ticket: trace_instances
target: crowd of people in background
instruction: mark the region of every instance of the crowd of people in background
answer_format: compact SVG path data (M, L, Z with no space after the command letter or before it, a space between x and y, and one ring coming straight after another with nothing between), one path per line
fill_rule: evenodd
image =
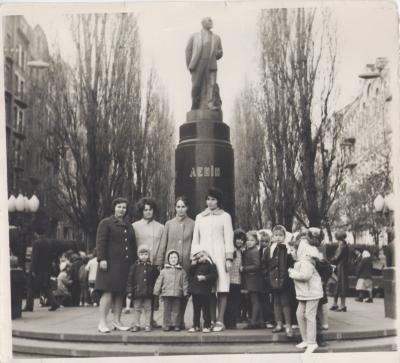
M176 198L176 216L164 225L155 220L157 206L152 198L143 198L137 206L141 219L132 224L126 220L128 201L120 197L112 202L113 215L101 221L98 228L96 249L90 254L69 250L49 265L50 285L45 283L40 289L43 305L47 301L51 311L63 306L99 306L98 332L107 333L111 332L107 320L110 309L113 314L112 329L137 332L143 329L146 333L161 327L154 319L154 313L163 302L163 327L164 332L186 330L190 333L209 333L238 328L238 323L248 322L244 329L272 329L273 333L283 332L291 339L294 335L294 329L299 329L302 340L296 347L311 353L324 344L321 332L328 329L328 290L333 296L333 304L329 309L334 312L347 312L346 299L349 287L349 259L356 265L358 302L373 303L372 258L370 252L356 247L351 255L344 231L336 231L335 236L338 243L333 257L327 257L323 231L319 228L302 228L294 233L287 232L284 226L276 225L270 230L248 231L233 229L230 215L222 209L222 193L216 189L210 189L205 200L207 208L193 220L188 216L188 200L184 197ZM186 327L183 317L190 297L193 307L192 327ZM121 312L130 313L133 308L133 321L129 327L121 323ZM26 311L33 311L33 290L28 288ZM37 264L35 251L31 266L31 276L35 277Z

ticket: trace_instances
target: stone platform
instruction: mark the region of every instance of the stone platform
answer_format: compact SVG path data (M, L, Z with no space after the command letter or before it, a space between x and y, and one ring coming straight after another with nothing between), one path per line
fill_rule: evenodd
M37 308L33 313L24 313L22 319L13 321L13 353L24 355L57 357L134 356L193 354L277 353L299 353L294 346L298 338L298 329L294 339L290 340L283 334L273 334L270 329L256 330L242 330L243 324L237 329L214 333L164 332L158 329L149 333L113 332L109 334L101 334L97 332L97 309L89 307L59 309L55 312L49 312L44 308ZM383 299L375 299L374 304L357 303L349 299L347 313L329 312L329 330L324 333L324 338L329 342L329 347L319 348L318 352L396 351L396 321L384 317ZM191 306L190 301L185 319L186 325L190 328ZM122 319L125 324L130 324L133 315L125 314ZM162 323L162 310L156 313L157 322Z

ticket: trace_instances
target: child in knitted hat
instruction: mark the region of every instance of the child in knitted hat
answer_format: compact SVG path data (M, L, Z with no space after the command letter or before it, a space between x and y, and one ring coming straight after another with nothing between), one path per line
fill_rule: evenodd
M150 262L150 248L146 245L141 245L138 249L138 259L130 268L128 277L126 290L128 299L133 299L134 318L131 330L132 332L136 332L140 330L140 318L144 310L145 324L145 332L151 332L151 303L153 295L153 290L158 274L158 268Z
M203 328L203 332L207 333L211 332L211 315L210 306L212 290L218 276L216 267L207 252L198 247L196 245L193 249L192 262L189 272L189 292L192 296L193 310L193 327L188 330L191 333L200 331L200 317L202 312L204 321Z
M288 293L289 278L288 273L288 267L293 264L293 260L287 249L287 246L285 245L286 231L285 227L281 225L276 225L273 229L272 244L265 249L263 256L262 267L265 278L266 278L268 287L272 290L274 305L274 311L276 326L273 330L274 333L283 331L283 321L285 321L286 327L286 334L289 338L293 336L292 326L290 297Z
M167 332L173 329L176 331L180 331L180 326L179 315L182 302L182 298L188 296L188 279L185 271L179 263L179 252L175 250L170 250L167 254L167 262L158 277L153 291L154 295L161 296L164 304L164 325L163 330Z

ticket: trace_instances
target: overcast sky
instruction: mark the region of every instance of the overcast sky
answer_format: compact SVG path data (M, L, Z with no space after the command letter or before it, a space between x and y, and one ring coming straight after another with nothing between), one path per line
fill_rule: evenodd
M211 3L175 3L168 6L159 3L151 4L132 5L111 9L115 11L132 11L138 14L143 52L143 63L147 66L154 65L168 93L177 126L185 121L185 115L190 107L190 77L185 65L184 52L187 40L191 33L199 31L201 18L211 16L214 21L214 32L220 35L225 55L219 62L218 81L223 103L224 121L230 124L234 99L239 94L245 79L254 80L257 74L257 39L256 24L259 10L269 2L225 3ZM339 63L337 84L340 90L336 105L338 109L355 99L359 89L359 76L367 63L374 63L377 57L388 57L393 70L397 63L397 22L397 12L391 1L345 2L334 2L325 1L322 3L331 5L332 19L337 26L339 43ZM90 11L86 6L60 9L53 6L49 12L37 6L23 13L32 27L38 24L42 26L48 38L50 47L54 44L60 44L62 54L67 61L72 55L72 45L67 22L62 14L71 11ZM300 6L300 2L293 1L288 4ZM97 7L97 11L103 12L105 7Z

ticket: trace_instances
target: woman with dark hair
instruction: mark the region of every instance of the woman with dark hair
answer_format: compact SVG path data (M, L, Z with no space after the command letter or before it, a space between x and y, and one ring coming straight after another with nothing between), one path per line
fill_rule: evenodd
M230 278L229 274L232 264L234 248L233 241L233 230L231 216L222 209L222 193L218 189L212 188L207 192L206 202L207 208L202 213L198 214L196 218L192 246L192 250L199 247L206 251L214 262L217 268L218 276L216 284L216 290L218 297L218 316L216 316L216 301L212 299L211 312L211 316L215 324L212 330L216 332L222 331L225 327L223 322L230 285Z
M116 198L112 203L113 215L102 220L98 226L96 243L97 259L99 263L96 278L95 289L102 292L99 305L100 320L98 326L99 333L109 333L110 329L107 325L107 316L111 306L113 310L113 328L117 330L126 330L130 329L121 323L121 315L129 268L137 258L137 251L135 235L132 226L125 219L128 206L128 201L123 198Z
M334 294L334 301L333 305L329 310L340 312L346 312L347 308L345 303L348 287L348 270L349 248L346 241L346 237L347 235L345 231L339 231L335 233L335 237L338 242L338 246L335 252L334 256L330 261L331 264L336 266L335 271L337 278L337 282ZM340 308L338 305L338 300L340 296Z
M188 276L191 263L191 249L194 227L194 221L187 215L188 207L188 200L184 195L177 198L175 203L176 217L166 222L162 235L161 240L155 260L154 264L160 267L167 263L166 256L166 251L175 250L179 252L179 262ZM180 312L178 320L180 323L180 328L185 330L184 323L184 315L187 303L187 299L185 297L182 301Z
M155 215L157 211L157 207L156 203L152 198L144 197L138 202L136 207L138 214L141 218L140 220L135 222L132 224L135 234L138 247L143 245L147 245L150 251L150 262L155 265L155 259L157 255L164 227L164 226L155 220ZM152 301L151 319L152 329L162 327L154 321L154 310L157 310L158 303L158 299L154 298ZM127 313L131 302L127 299Z

